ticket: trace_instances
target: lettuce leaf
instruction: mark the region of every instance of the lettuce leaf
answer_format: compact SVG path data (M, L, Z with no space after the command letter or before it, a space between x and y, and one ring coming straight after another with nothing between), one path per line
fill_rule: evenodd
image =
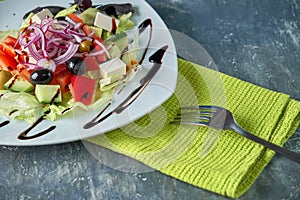
M98 10L97 8L92 8L92 7L87 9L78 16L83 20L85 24L90 25L94 25L94 20L97 14Z
M132 29L134 26L134 22L129 18L132 16L132 12L128 12L130 13L122 15L119 18L120 22L117 28L116 33L117 34L124 32L124 31Z
M54 18L63 17L67 16L72 13L73 13L79 9L77 4L76 4L72 5L72 6L60 11L60 12L57 13Z
M105 104L106 104L112 100L112 95L114 90L111 90L106 92L102 92L100 96L99 95L95 98L98 99L93 103L91 105L87 106L80 102L74 102L74 100L70 95L70 98L66 97L63 98L65 99L62 103L58 104L48 104L43 108L44 112L50 109L50 113L45 116L46 119L53 121L60 119L60 118L76 108L81 108L87 111L95 110L96 109Z
M0 114L8 117L12 119L17 119L26 121L32 124L33 123L40 117L43 115L43 110L41 105L34 96L28 93L22 92L12 92L8 90L0 90Z

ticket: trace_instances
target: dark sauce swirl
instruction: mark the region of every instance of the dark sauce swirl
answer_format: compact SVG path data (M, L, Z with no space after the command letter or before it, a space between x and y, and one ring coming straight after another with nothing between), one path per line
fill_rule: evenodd
M168 47L168 45L166 45L158 50L152 55L150 56L149 61L149 62L153 63L153 66L146 76L140 81L141 85L131 92L127 98L122 102L112 111L111 111L100 119L98 119L104 112L108 107L111 104L109 104L102 110L101 110L99 114L90 121L86 123L83 127L85 129L89 129L95 126L103 121L108 118L111 114L116 113L118 114L122 112L132 103L133 103L142 92L152 79L162 64L162 59Z
M7 120L0 123L0 128L5 126L9 124L11 122Z
M33 135L28 136L28 135L32 129L33 129L44 120L46 115L50 113L50 110L48 110L45 114L38 119L35 123L23 132L20 135L19 133L18 139L23 140L27 140L36 138L44 135L50 132L56 128L56 126L52 126L48 128L47 129L37 133Z

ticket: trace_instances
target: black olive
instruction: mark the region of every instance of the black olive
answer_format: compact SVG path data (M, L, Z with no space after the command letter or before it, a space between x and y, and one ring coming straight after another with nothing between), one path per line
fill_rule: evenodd
M65 21L65 17L64 16L60 16L60 17L55 18L60 21Z
M78 58L74 57L72 58L68 61L67 62L67 67L70 72L75 75L80 75L84 74L86 70L86 66L85 63L82 58Z
M53 77L52 71L48 69L38 69L34 71L33 71L30 76L30 79L31 83L36 84L48 84L52 81Z

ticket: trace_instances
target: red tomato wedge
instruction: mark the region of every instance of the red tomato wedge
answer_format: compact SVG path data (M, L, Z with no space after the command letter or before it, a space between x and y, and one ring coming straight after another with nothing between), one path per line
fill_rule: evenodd
M69 18L76 23L81 23L82 25L81 26L85 25L84 24L84 21L77 15L73 13L72 13L68 15Z
M16 43L17 39L16 38L11 36L8 36L2 40L2 43L9 45L14 47ZM17 46L16 47L16 48L20 48L22 46L19 45Z
M89 78L85 76L73 76L71 79L71 92L76 103L77 102L81 102L86 105L90 105L91 104L93 99L96 86L97 82L96 80Z
M69 84L71 83L71 79L73 76L73 74L69 72L65 72L67 73L61 74L56 77L55 78L57 82L60 86L62 92L66 92L69 91Z
M16 69L16 67L18 64L16 60L12 57L11 57L5 53L5 52L0 49L0 69L8 71L12 71Z
M61 64L56 68L55 72L53 72L54 77L51 83L49 84L53 84L60 85L61 91L62 92L68 92L69 90L69 84L71 83L71 79L73 75L67 68L65 64Z
M84 33L87 35L88 35L92 32L90 27L88 25L84 24L82 28Z
M107 60L105 52L103 52L103 53L96 56L98 62L101 63L106 61ZM102 47L95 42L93 44L94 47L93 52L102 51L103 49ZM97 41L102 43L104 45L103 43L105 42L99 37L95 36L94 40L98 40Z
M53 73L54 77L60 75L58 74L63 74L69 71L67 68L66 64L62 64L58 66L57 66L55 71Z
M100 70L98 69L100 69L99 66L98 62L95 57L86 57L84 60L84 62L86 66L86 71Z
M1 50L7 55L14 58L16 55L15 51L13 46L3 43L0 43L0 50Z
M102 63L106 61L107 60L106 55L104 52L103 53L96 56L95 56L98 62L98 63ZM103 50L102 47L101 47L98 45L96 45L93 51L99 51Z
M18 72L23 78L29 82L31 82L30 80L30 76L32 72L32 70L30 71L23 65L22 64L18 64L17 67Z

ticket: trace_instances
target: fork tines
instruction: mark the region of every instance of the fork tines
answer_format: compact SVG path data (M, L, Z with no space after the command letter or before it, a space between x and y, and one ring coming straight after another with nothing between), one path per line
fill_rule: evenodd
M180 113L177 114L177 115L171 123L176 124L192 124L208 126L210 121L213 116L213 115L217 110L212 106L183 106L185 107L181 107Z

